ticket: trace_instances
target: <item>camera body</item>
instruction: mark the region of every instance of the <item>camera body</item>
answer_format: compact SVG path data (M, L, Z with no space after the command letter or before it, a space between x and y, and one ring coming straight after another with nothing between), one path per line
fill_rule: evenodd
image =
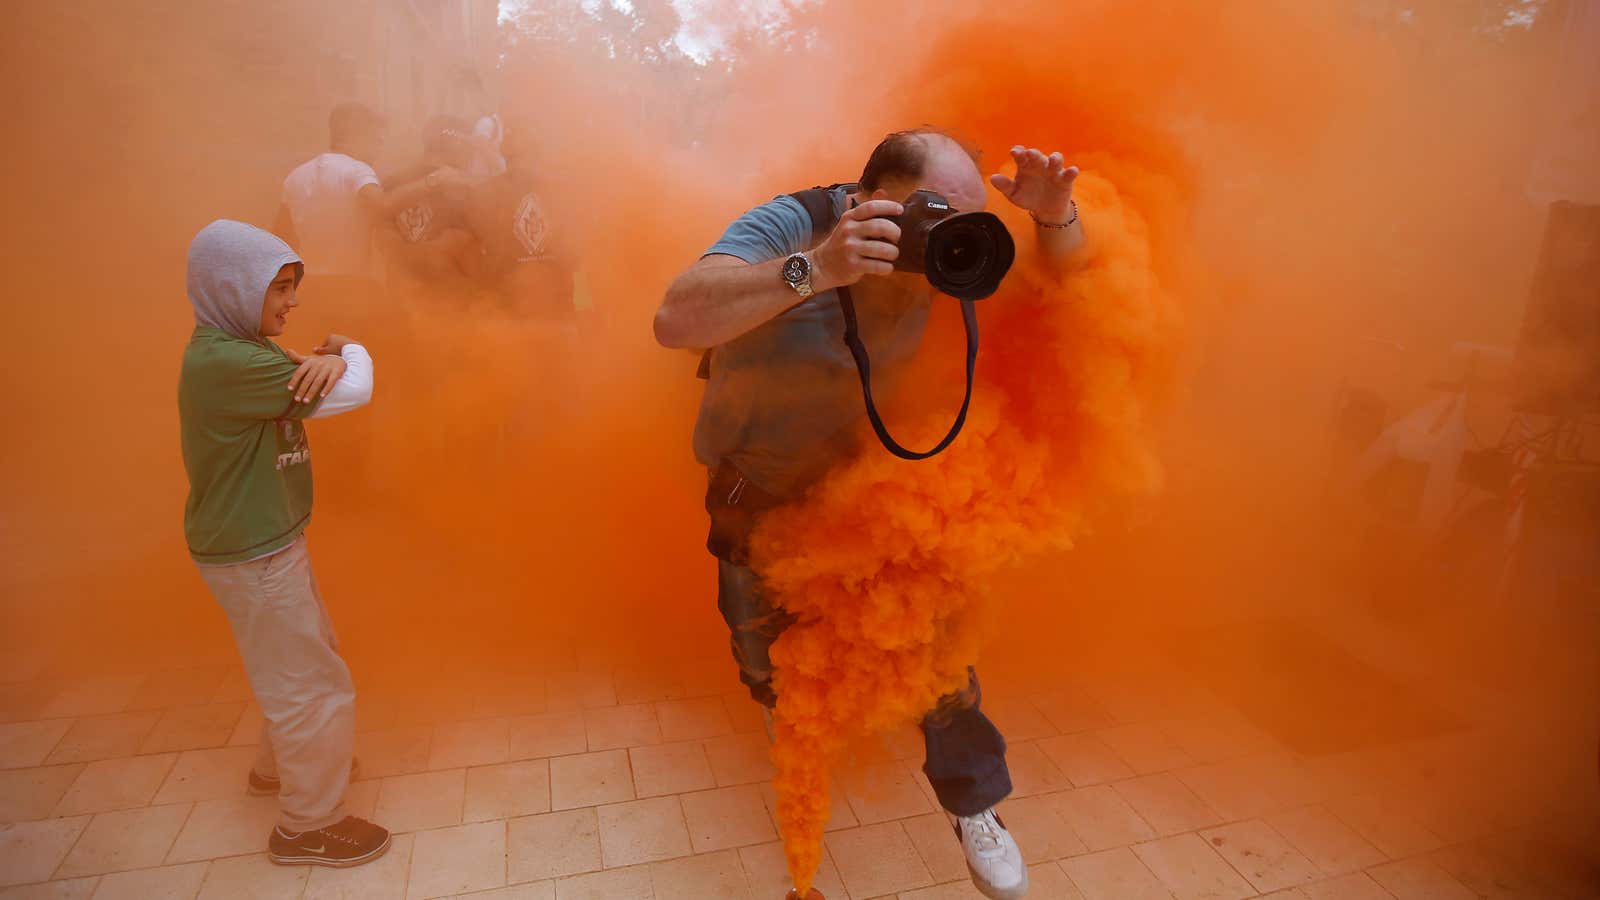
M900 226L899 255L893 264L896 270L925 275L935 289L961 300L976 300L988 297L997 290L1015 259L1015 245L1009 231L998 217L989 212L961 212L953 208L943 196L931 191L918 189L904 201L902 215L884 217Z

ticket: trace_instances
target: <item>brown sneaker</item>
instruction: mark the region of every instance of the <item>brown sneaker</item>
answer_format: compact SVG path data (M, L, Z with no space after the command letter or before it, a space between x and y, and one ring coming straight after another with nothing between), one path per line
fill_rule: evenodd
M269 838L268 859L278 865L321 865L333 867L353 867L372 861L382 856L390 848L391 836L386 829L354 816L349 816L339 822L324 828L292 834L276 827Z

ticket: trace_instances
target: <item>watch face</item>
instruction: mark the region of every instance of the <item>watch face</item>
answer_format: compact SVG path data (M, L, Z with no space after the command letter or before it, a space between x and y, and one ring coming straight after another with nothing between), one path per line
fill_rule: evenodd
M782 270L784 279L791 284L799 284L806 280L809 274L809 266L807 260L802 256L794 256L787 260Z

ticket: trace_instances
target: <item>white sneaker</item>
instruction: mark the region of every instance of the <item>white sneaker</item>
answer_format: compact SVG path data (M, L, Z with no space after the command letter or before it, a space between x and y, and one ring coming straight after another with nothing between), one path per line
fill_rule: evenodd
M993 900L1016 900L1026 894L1029 883L1027 869L1018 846L994 811L990 809L975 816L957 817L956 826L973 883L982 894Z

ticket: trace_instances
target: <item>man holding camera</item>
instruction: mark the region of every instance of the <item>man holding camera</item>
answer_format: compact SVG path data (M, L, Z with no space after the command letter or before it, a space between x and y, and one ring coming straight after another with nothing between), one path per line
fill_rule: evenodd
M769 648L791 620L763 594L758 575L749 566L747 540L762 512L796 498L852 452L865 407L855 361L841 337L847 325L837 289L848 288L860 341L871 348L874 376L892 379L919 347L935 291L927 279L894 266L902 254L921 256L924 247L900 243L927 239L924 231L903 234L897 220L916 191L932 191L959 212L983 211L987 192L974 154L946 133L920 129L890 134L873 151L857 185L836 186L823 195L821 218L795 195L780 196L737 219L702 258L672 282L654 319L655 335L664 347L708 349L702 374L709 378L694 434L695 457L712 472L706 505L713 521L707 547L719 559L719 607L732 632L732 650L753 698L769 708L775 704ZM966 689L941 700L922 722L927 752L924 769L942 805L952 815L976 888L991 898L1020 898L1027 890L1027 871L1019 850L993 809L1011 790L1003 737L979 709L980 692L975 673ZM1033 217L1036 249L1052 262L1065 262L1085 241L1071 189L1079 171L1054 155L1019 146L1011 150L1017 174L990 176L992 186Z

